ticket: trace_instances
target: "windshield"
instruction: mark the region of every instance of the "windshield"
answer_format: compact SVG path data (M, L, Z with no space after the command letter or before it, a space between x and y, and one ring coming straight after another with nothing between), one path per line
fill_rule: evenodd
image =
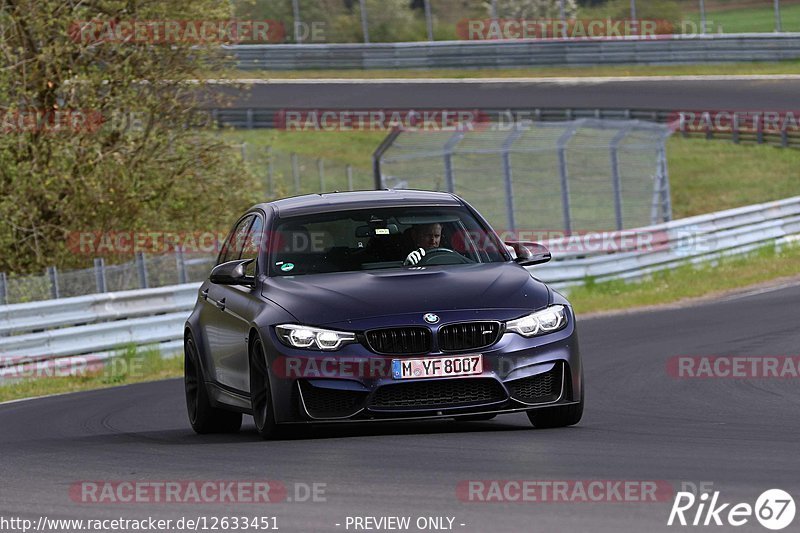
M368 209L309 215L279 219L269 242L270 276L294 276L311 274L446 265L458 265L478 263L504 262L510 259L504 247L495 234L480 224L469 211L463 208L442 207L394 208Z

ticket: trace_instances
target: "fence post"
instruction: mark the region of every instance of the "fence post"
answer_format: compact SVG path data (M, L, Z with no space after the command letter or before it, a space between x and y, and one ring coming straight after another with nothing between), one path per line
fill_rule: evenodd
M516 230L513 185L512 166L510 158L510 152L514 143L524 132L524 126L520 123L516 123L512 131L503 142L502 147L502 159L506 200L507 218L509 226L508 230L514 232Z
M178 284L184 284L188 283L188 279L183 251L181 246L179 244L175 249L176 266L178 274Z
M273 194L273 190L274 168L272 148L270 145L267 149L267 189L268 197L272 198Z
M385 188L384 185L381 166L383 156L386 152L394 143L401 132L399 128L394 128L381 143L373 153L372 157L373 163L373 172L374 186L375 190L380 190Z
M780 0L774 0L775 25L775 32L782 32L782 24L780 8Z
M348 164L346 168L346 172L348 188L349 191L353 191L353 172L352 165Z
M293 178L294 182L295 194L300 194L300 178L298 162L298 157L296 153L291 153L291 166Z
M98 293L103 293L107 292L107 288L105 272L105 266L103 258L94 258L94 264L96 283L96 288Z
M7 276L5 272L0 272L0 305L8 305L7 281Z
M612 178L612 183L614 195L616 227L619 232L623 230L622 191L621 178L619 170L619 163L618 150L621 143L631 129L628 127L621 130L615 135L610 144L610 158Z
M51 290L51 297L54 299L60 299L60 293L58 281L57 270L56 266L51 266L47 268L47 273L49 277Z
M249 129L253 129L254 127L254 112L252 108L248 108L246 111L246 128Z
M434 41L433 26L432 14L431 9L430 0L424 0L424 8L426 21L427 35L429 41Z
M566 17L565 0L560 0L559 4L560 6L560 19L562 22L566 22ZM562 27L562 36L565 40L567 37L567 29L565 23Z
M569 141L575 134L578 126L574 124L558 138L557 144L559 167L559 174L561 182L561 191L563 219L564 228L568 235L572 232L570 197L567 162L566 155L566 146Z
M452 153L457 144L458 144L465 135L465 131L456 131L444 145L444 156L445 178L447 192L455 193L454 175L452 165Z
M701 34L705 35L707 31L707 26L706 15L705 4L704 0L699 0L700 4L700 14Z
M491 0L491 12L490 16L493 21L497 19L498 19L497 0Z
M325 181L324 166L324 162L322 158L317 158L317 167L319 178L319 188L321 193L325 192Z
M364 37L364 43L369 43L370 41L369 37L368 16L366 8L366 0L359 0L361 15L361 21L362 29Z
M630 4L631 20L636 22L637 18L636 0L630 0Z
M247 143L243 142L241 146L241 153L242 161L246 163L247 161Z
M299 4L299 0L292 0L293 19L294 27L293 26L295 43L298 44L302 44L303 40L301 31L299 31L302 23L300 16Z
M732 128L733 142L738 145L740 141L740 131L739 118L737 113L734 113L733 116Z
M139 279L139 284L141 289L145 289L149 288L145 256L143 252L137 252L135 258L135 263L137 268Z

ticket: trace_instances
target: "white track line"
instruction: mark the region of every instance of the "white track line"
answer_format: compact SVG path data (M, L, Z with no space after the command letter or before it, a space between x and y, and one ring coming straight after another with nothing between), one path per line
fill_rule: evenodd
M800 74L785 74L781 75L708 75L686 76L633 76L579 77L471 78L322 78L318 79L308 78L298 79L282 78L260 79L207 79L204 83L224 85L233 84L258 85L329 85L333 84L350 85L399 84L450 84L469 85L498 84L569 84L573 85L630 82L692 82L715 81L800 81Z

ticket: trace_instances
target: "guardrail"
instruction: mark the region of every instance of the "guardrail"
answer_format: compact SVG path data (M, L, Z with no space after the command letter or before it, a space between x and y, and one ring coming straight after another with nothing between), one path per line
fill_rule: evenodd
M165 355L181 353L183 325L197 298L198 283L153 289L99 294L81 297L0 307L0 336L0 362L0 376L18 376L21 362L48 361L55 366L68 364L77 357L90 356L93 362L113 357L115 351L129 346L156 347ZM622 233L648 236L645 247L635 240L627 243L621 238L619 248L609 249L597 243L608 236L582 235L581 246L570 250L570 237L545 242L553 251L554 260L547 264L529 268L533 275L562 289L581 284L591 278L596 280L640 278L650 273L683 264L704 262L726 255L742 254L768 245L794 242L800 234L800 196L788 199L687 218Z
M789 127L790 122L784 121L781 131L765 128L764 116L755 117L756 127L747 127L735 121L731 121L731 127L726 130L715 129L712 124L700 129L693 125L685 124L681 125L679 120L679 110L583 108L517 108L495 109L486 108L478 110L485 118L495 121L503 120L506 125L523 113L525 118L537 121L569 121L585 118L620 120L639 120L663 123L675 122L677 130L684 137L724 140L729 140L737 144L768 144L783 147L800 147L800 132L797 128ZM213 121L219 126L240 129L271 129L279 127L281 123L278 114L283 110L275 108L220 108L209 110Z
M565 65L582 66L605 64L681 64L762 61L775 61L800 58L800 33L677 35L659 35L657 39L634 36L621 39L563 40L553 39L541 40L537 39L350 44L314 44L238 45L226 47L234 56L236 67L243 70L367 69L517 67Z
M695 264L712 260L728 255L743 254L773 243L779 245L795 241L800 233L800 196L789 199L676 220L662 224L621 232L555 239L542 243L552 249L554 261L530 269L535 276L561 289L583 284L587 279L602 281L613 279L633 280L658 271L689 263Z

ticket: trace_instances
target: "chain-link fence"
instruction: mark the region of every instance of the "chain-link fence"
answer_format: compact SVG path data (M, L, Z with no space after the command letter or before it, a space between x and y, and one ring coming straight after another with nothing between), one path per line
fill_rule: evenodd
M593 20L641 20L660 21L657 33L681 34L791 32L800 31L800 0L610 0L606 2L576 2L572 0L233 0L236 17L273 20L283 25L283 42L300 44L329 43L432 41L464 39L467 21L492 20L586 21Z
M514 231L527 228L572 232L634 228L671 220L671 209L665 143L671 131L667 126L647 122L582 119L576 121L555 123L528 122L502 126L495 124L483 130L447 132L400 132L379 158L380 179L384 187L447 191L457 193L477 208L495 227Z
M51 266L41 275L17 276L8 276L4 273L0 273L0 305L71 297L99 293L151 288L191 282L197 282L206 279L216 257L176 252L162 255L147 255L143 253L137 253L134 261L115 265L106 265L102 258L95 258L93 268L63 271Z
M267 198L277 198L296 195L338 191L365 190L374 188L373 174L371 169L336 160L274 150L270 147L263 148L243 143L240 148L244 160L254 173L263 178L264 190Z

